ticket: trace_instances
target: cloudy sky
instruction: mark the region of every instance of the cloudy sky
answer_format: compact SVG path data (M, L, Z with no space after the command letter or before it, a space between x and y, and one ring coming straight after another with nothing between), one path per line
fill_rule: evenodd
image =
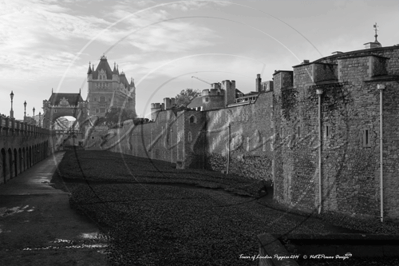
M87 69L90 61L96 66L104 53L112 67L115 61L126 74L128 79L134 78L137 87L136 110L139 115L144 116L149 112L149 103L161 102L164 97L172 97L185 88L203 89L208 88L208 84L190 77L195 76L209 83L218 82L228 79L235 80L238 88L244 92L254 91L256 74L261 74L263 80L270 80L275 69L288 69L306 59L313 60L329 55L335 51L347 51L363 49L363 44L374 40L373 24L377 22L379 26L378 40L386 47L399 43L399 2L395 0L336 0L332 1L310 0L245 0L170 1L134 0L130 1L72 0L59 1L53 0L0 0L1 21L0 26L0 113L8 115L10 108L10 91L14 92L14 105L15 117L20 120L23 116L23 101L27 101L27 113L32 116L32 108L36 107L36 114L42 110L42 101L50 97L52 88L57 92L79 92L80 87L85 100L87 95Z

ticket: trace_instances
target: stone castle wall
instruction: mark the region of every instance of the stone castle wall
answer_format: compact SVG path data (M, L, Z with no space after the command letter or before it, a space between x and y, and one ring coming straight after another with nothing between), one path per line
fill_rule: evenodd
M274 185L274 199L289 206L310 211L317 209L320 201L322 211L336 211L348 214L357 214L380 217L380 91L376 88L383 84L383 130L384 214L389 217L399 217L399 198L397 194L399 183L397 176L399 165L399 48L388 47L347 53L323 58L312 63L307 62L294 67L292 71L276 71L274 75L273 91L260 93L255 103L216 110L200 111L181 111L176 114L170 109L154 113L155 122L142 125L124 124L122 128L109 131L108 144L103 144L103 149L172 162L183 168L206 168L218 171L227 171L255 179L272 180ZM319 100L316 90L321 90L321 122L318 115ZM319 149L321 145L321 185L319 181ZM321 143L319 141L319 123L321 123Z
M398 217L398 198L396 194L399 183L393 173L399 171L397 150L398 144L398 110L399 98L397 98L398 78L391 75L397 75L398 65L382 58L384 50L393 56L391 49L383 50L380 55L354 54L331 61L332 65L337 64L337 70L329 71L337 75L329 75L330 81L318 83L319 79L314 75L315 65L307 64L294 67L294 75L293 85L282 86L275 82L274 122L276 127L276 136L274 146L275 199L286 204L311 211L319 206L319 174L318 97L315 89L322 89L322 161L322 211L337 211L350 214L360 214L379 217L380 213L380 150L379 139L380 115L379 111L380 93L376 85L381 84L386 86L383 97L384 131L384 204L385 216ZM283 71L275 75L274 81L283 80ZM398 57L398 49L396 49L395 62Z
M273 93L262 93L254 104L246 105L206 112L206 119L207 123L206 134L206 148L207 167L215 171L227 170L228 153L230 152L229 165L229 172L234 173L251 178L260 179L272 180L272 153L271 146L273 134L273 130L271 122Z
M271 147L273 132L270 120L272 112L272 93L262 93L255 104L211 111L202 112L198 111L181 111L176 114L171 110L164 110L157 113L154 122L145 124L134 125L125 122L121 128L109 130L106 135L98 130L92 133L86 146L91 149L102 149L129 154L136 156L178 163L178 167L189 168L206 168L218 171L226 170L227 162L228 141L230 140L230 158L229 171L252 178L272 180L272 154ZM230 139L228 135L228 127L230 123Z

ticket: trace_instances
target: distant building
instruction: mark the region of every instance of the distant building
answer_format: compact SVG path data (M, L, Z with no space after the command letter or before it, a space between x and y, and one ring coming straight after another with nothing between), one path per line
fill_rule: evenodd
M113 107L121 108L133 112L134 116L136 115L135 107L136 99L135 101L136 96L135 87L133 79L129 83L124 72L119 73L118 67L114 64L113 71L108 63L107 59L103 54L98 65L95 69L93 65L89 64L87 75L88 87L88 96L87 96L89 116L95 115L98 116L104 116L109 109Z
M59 118L65 116L71 116L75 117L79 124L85 120L87 116L87 104L81 96L81 92L77 93L54 93L53 90L49 100L43 100L43 116L40 117L41 121L40 125L45 128L54 128L55 124L53 123ZM35 120L32 118L33 122Z
M201 92L201 96L195 98L187 107L191 109L202 110L202 111L213 110L229 107L237 106L241 105L245 105L255 101L258 96L260 92L272 91L273 85L272 81L261 82L260 74L258 74L256 81L256 90L245 94L236 88L236 84L234 80L225 80L221 83L212 83L210 89L206 89Z

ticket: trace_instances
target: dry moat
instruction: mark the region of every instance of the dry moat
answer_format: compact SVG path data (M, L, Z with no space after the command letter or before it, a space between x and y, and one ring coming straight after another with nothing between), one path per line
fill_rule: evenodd
M70 204L74 209L96 221L104 233L109 236L108 257L112 265L255 265L256 261L252 261L244 258L259 254L259 244L257 236L265 232L282 236L286 234L329 234L354 232L396 234L398 230L394 223L382 226L376 221L361 221L330 214L318 216L284 208L273 202L270 193L259 192L260 185L259 181L210 171L189 169L183 170L174 169L173 164L102 151L68 151L60 165L60 174L52 178L56 185L71 192ZM365 260L353 257L345 261L346 265L365 265ZM317 263L330 263L324 265L332 265L331 261L319 259ZM395 263L396 259L384 259L386 263ZM298 264L309 263L298 259Z

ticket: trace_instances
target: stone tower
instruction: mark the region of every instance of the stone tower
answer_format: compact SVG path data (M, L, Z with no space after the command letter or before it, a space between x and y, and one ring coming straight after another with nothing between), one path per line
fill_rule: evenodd
M88 101L89 116L95 115L100 117L105 115L105 113L113 107L124 109L135 116L136 116L135 105L135 86L133 80L129 83L124 73L120 73L115 63L114 64L113 71L108 63L107 58L103 55L100 60L99 65L95 68L89 62L89 66L87 74L88 88L87 102Z

